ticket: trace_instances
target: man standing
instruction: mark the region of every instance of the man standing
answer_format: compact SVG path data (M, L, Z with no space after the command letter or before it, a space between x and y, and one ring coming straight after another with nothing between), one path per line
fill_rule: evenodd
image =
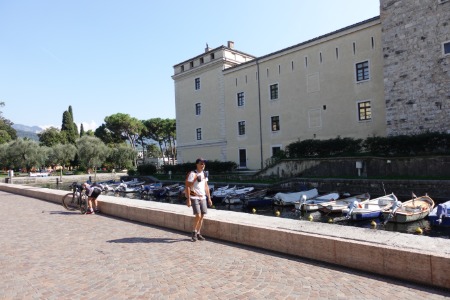
M190 172L186 180L185 187L185 195L187 199L186 205L193 208L193 213L195 217L193 223L192 241L195 242L198 240L205 240L205 238L201 235L200 231L202 226L204 216L207 212L207 205L212 206L212 203L208 183L208 174L204 170L206 161L202 158L198 158L196 161L196 170Z

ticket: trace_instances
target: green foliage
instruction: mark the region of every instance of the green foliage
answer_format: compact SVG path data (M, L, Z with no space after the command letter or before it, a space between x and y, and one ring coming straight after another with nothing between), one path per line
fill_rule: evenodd
M229 161L225 162L221 162L216 160L214 161L207 161L205 170L207 170L213 174L217 174L231 172L235 171L237 168L237 163ZM173 174L178 173L186 173L195 169L196 167L195 162L186 163L175 165L164 165L162 168L163 172L167 173L171 170Z
M152 175L156 174L157 170L156 166L153 164L142 164L137 167L137 173L138 171L139 175L145 176L143 175Z
M132 167L133 165L133 161L137 158L137 154L136 150L134 150L129 146L125 144L123 144L116 147L112 148L109 156L108 159L116 169L128 169Z
M138 171L136 169L132 168L130 169L129 169L127 173L129 176L133 176L138 175Z
M73 118L72 114L68 111L63 112L63 117L61 129L61 133L64 133L66 139L67 139L68 143L75 144L76 141L78 137L78 131L76 126L74 122L73 123Z
M95 137L87 136L86 135L77 140L76 144L78 156L81 165L86 168L90 168L94 169L101 166L106 160L111 150L99 139Z
M66 136L65 134L61 134L60 130L54 127L50 127L38 134L40 145L43 146L51 147L55 145L61 144L65 144L66 142Z
M403 135L384 137L369 137L364 140L360 139L344 138L339 138L324 140L308 140L300 141L289 144L286 148L287 158L320 157L349 156L362 155L395 156L432 155L450 155L450 134L435 132L429 132L416 135Z

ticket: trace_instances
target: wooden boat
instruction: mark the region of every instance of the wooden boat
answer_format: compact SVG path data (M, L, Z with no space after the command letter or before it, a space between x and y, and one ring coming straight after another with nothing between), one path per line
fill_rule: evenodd
M330 193L318 196L310 199L306 199L303 197L300 201L295 203L295 207L297 210L310 211L317 211L319 208L319 204L339 199L340 196L339 193Z
M318 204L319 208L319 210L325 213L341 213L344 209L348 208L349 205L355 201L357 201L357 203L362 203L370 199L370 194L368 193L358 195L349 197L342 199L335 199L332 201L321 203Z
M381 216L385 221L385 222L404 223L420 220L428 216L434 207L434 202L428 195L417 197L413 194L413 198L402 203L400 201L396 201L391 205L383 210Z
M394 194L389 194L359 203L351 203L348 208L347 208L342 211L343 215L346 215L348 219L356 220L360 220L375 219L380 217L382 210L386 208L391 206L397 199Z
M300 201L304 195L305 198L306 196L306 200L309 199L313 198L318 196L318 192L316 188L305 191L290 193L278 193L274 195L273 200L274 205L284 206L295 205L295 203Z
M438 226L450 227L450 201L448 201L437 205L430 213L428 217L429 222L433 225Z

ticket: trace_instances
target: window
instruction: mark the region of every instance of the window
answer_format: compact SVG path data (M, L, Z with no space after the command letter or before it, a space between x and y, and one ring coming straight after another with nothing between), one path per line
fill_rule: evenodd
M446 55L450 55L450 41L448 42L443 43L443 54Z
M201 103L196 103L195 106L195 113L196 115L200 115L201 113Z
M237 93L237 105L240 106L244 106L244 92L241 92Z
M361 121L371 120L372 116L371 111L371 105L370 101L364 101L358 103L358 120Z
M203 64L204 62L204 58L202 56L200 59L200 64Z
M211 60L214 60L215 58L215 57L214 53L211 53L210 56Z
M202 140L202 132L201 128L197 128L196 131L196 136L197 140Z
M369 66L368 61L364 61L366 62L358 63L356 65L356 77L358 82L360 81L369 80Z
M200 88L200 78L195 78L195 90L199 90Z
M194 62L192 60L190 63L190 68L193 68L194 66Z
M239 121L238 124L238 134L241 135L245 135L245 121Z
M270 85L270 99L273 100L278 99L278 84L272 84L274 85Z
M181 65L181 72L184 72L184 65Z
M275 116L271 117L271 127L272 131L279 131L280 129L280 125L279 116Z

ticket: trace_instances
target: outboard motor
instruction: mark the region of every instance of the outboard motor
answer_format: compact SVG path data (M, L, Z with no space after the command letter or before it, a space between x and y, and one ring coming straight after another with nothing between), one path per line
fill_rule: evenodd
M349 210L346 217L347 219L351 218L351 215L354 209L358 207L359 202L356 200L355 200L349 204L348 207Z
M438 224L438 225L442 223L442 218L449 216L448 215L448 209L446 204L438 204L437 209L437 214L436 212L437 217L436 224Z

